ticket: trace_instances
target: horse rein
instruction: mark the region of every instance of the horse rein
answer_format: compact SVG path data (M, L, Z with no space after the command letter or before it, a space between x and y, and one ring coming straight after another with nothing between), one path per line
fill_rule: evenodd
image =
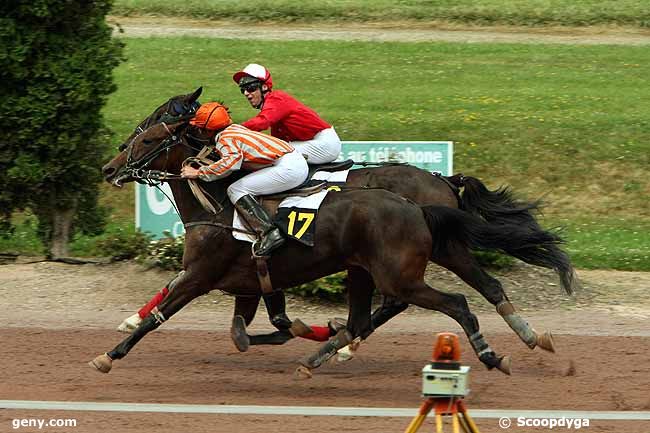
M155 149L135 162L132 154L133 148L133 141L129 144L127 156L127 162L123 174L132 178L141 183L145 183L151 186L158 187L161 192L173 203L173 202L159 186L161 182L176 180L187 180L191 190L203 208L213 215L219 215L224 209L223 204L216 200L211 200L207 197L211 197L195 179L184 179L181 175L172 173L165 170L145 170L162 152L167 152L165 166L166 167L168 161L170 149L176 145L181 144L197 153L196 157L190 157L185 160L183 165L197 163L201 165L212 163L206 157L213 151L209 146L205 146L201 149L194 147L185 139L185 135L175 135L165 122L161 122L165 130L169 136Z

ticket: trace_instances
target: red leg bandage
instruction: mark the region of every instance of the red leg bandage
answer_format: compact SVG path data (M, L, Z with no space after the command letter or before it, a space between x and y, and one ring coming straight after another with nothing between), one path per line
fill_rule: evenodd
M327 341L330 337L330 331L329 327L325 326L319 326L309 325L313 332L302 336L302 338L308 339L321 342Z
M167 295L169 291L166 286L152 297L150 301L146 304L138 311L138 315L143 319L147 317L153 308L158 306Z

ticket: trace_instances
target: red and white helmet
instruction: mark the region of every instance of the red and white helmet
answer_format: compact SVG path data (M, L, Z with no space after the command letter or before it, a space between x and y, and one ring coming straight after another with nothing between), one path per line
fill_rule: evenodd
M243 70L237 72L233 75L233 79L235 83L239 85L242 78L248 76L257 79L271 89L273 85L272 80L271 73L263 66L255 63L247 65Z

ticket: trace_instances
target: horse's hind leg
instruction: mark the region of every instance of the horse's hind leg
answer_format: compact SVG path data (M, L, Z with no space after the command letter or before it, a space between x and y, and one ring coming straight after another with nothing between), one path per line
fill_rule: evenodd
M373 329L374 330L381 326L388 321L408 308L409 304L403 302L396 298L389 296L384 296L384 298L381 306L374 311L371 316L371 320Z
M413 283L409 286L399 290L402 301L425 308L442 312L455 320L460 324L467 336L471 345L479 359L490 369L496 368L505 373L510 375L510 357L498 357L485 340L480 331L478 320L474 314L470 311L464 295L445 293L432 288L422 281Z
M250 335L247 333L246 328L252 321L255 315L261 296L251 297L236 297L235 310L230 332L232 341L240 352L246 352L250 345L279 345L283 344L297 336L303 336L311 333L311 329L300 320L290 320L286 314L286 310L285 297L283 291L276 291L263 297L266 306L270 322L279 330L274 332L266 334Z
M539 335L517 312L506 295L500 282L482 269L475 259L467 249L455 248L453 252L435 260L435 262L455 273L469 285L479 292L493 305L504 320L523 342L531 349L538 347L551 352L555 352L552 335L548 332Z

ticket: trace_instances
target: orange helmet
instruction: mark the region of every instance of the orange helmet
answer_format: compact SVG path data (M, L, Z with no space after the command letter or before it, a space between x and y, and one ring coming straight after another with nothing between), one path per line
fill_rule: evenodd
M195 116L190 120L190 124L197 127L210 130L221 130L233 123L228 111L227 107L218 102L210 102L202 105L197 111Z

